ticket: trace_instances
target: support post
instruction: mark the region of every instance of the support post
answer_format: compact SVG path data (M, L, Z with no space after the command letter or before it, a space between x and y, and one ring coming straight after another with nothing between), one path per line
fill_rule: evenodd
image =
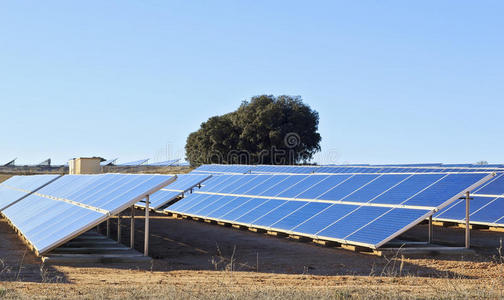
M107 219L106 222L106 232L107 238L110 238L110 219Z
M119 244L121 241L121 216L119 212L117 220L117 240Z
M468 249L470 248L470 218L469 220L470 212L470 193L468 190L466 193L466 206L465 225L466 225L465 232L465 248Z
M433 215L429 216L428 225L428 243L431 244L432 244L433 236L433 229L432 216Z
M135 226L134 221L135 223L135 211L134 206L131 206L131 213L130 230L130 248L134 249L134 242Z
M147 195L145 201L145 228L144 247L144 256L148 256L149 244L149 206L150 202L149 195Z

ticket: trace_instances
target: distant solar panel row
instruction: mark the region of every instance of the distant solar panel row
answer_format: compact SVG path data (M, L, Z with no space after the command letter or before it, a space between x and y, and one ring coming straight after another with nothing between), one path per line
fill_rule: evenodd
M176 181L155 193L150 196L150 207L155 210L158 209L197 186L202 184L203 182L211 177L211 175L205 175L181 174L183 175L178 175ZM143 200L135 204L140 207L145 207L145 201Z
M143 159L141 160L135 161L124 163L118 164L118 166L139 166L144 164L148 162L149 159Z
M195 173L216 173L245 174L249 173L256 174L280 174L284 173L291 174L328 174L351 173L436 173L459 172L488 172L499 171L498 168L460 168L432 167L388 166L284 166L262 165L252 166L254 165L203 165L192 171ZM504 168L499 170L504 171Z
M326 175L224 175L212 177L199 191L166 208L167 212L176 213L237 224L307 236L319 239L331 240L376 248L413 226L446 205L457 199L467 190L471 190L493 177L489 173L439 174L348 174Z
M110 216L116 214L129 207L141 199L167 185L174 180L174 176L149 175L101 174L99 175L70 175L64 176L38 190L30 194L30 190L25 190L25 194L29 194L20 201L2 210L2 214L15 226L40 254L47 252L95 226L105 220ZM13 185L6 188L23 191L22 185ZM16 177L12 183L18 180L25 181Z
M474 191L471 196L473 198L470 202L470 217L469 219L471 224L477 224L502 227L504 226L504 173L500 173L493 179ZM444 221L458 222L460 223L465 222L465 200L459 200L438 213L434 217L435 220Z
M175 160L170 160L164 161L148 164L150 166L172 166L176 164L176 163L180 161L180 159L173 159Z

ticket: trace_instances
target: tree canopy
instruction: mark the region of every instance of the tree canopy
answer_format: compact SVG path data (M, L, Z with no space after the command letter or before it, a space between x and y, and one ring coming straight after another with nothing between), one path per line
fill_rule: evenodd
M186 152L186 159L194 166L211 163L236 164L290 164L305 163L311 160L316 152L320 151L321 136L318 132L319 116L317 112L304 103L300 97L261 95L253 97L248 101L243 101L236 111L220 116L215 116L202 123L200 129L192 133L188 136L185 148Z

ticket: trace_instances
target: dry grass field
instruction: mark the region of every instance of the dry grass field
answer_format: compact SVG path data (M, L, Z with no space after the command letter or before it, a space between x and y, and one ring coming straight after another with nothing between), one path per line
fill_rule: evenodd
M504 298L504 259L499 254L499 249L478 249L478 255L469 257L404 258L396 256L384 258L280 238L182 219L165 218L151 220L151 255L155 258L151 264L43 265L22 243L2 218L0 226L0 299L58 299L62 298L89 299L220 299L252 298L257 299L291 299L324 298L333 299L420 298L424 299L491 298ZM137 239L135 247L141 251L143 226L142 222L136 222ZM129 223L126 219L123 223L123 242L127 243ZM502 233L489 233L497 240L503 237ZM461 233L454 229L454 236Z

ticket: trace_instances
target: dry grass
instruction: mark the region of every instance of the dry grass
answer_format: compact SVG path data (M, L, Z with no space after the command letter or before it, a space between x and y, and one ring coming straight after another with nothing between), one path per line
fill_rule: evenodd
M0 259L0 272L9 272L14 280L0 282L0 299L59 299L63 297L74 299L351 299L504 299L504 259L501 247L498 256L494 257L494 261L485 263L490 273L480 272L485 270L475 270L472 274L477 278L470 278L464 275L449 275L441 270L438 277L418 277L402 273L402 267L406 259L397 255L388 259L386 264L379 270L370 270L369 276L318 276L306 274L293 275L234 271L240 263L236 258L235 248L229 257L224 257L220 251L211 259L216 271L153 271L155 266L125 269L101 267L83 268L68 266L56 266L57 271L67 275L66 283L58 276L46 271L42 264L40 282L24 282L19 279L19 272L22 268L22 259L19 266L8 266ZM450 262L450 266L455 266L457 262Z
M11 282L0 288L0 297L7 299L54 299L62 297L81 299L346 299L350 298L361 299L409 299L413 298L432 299L457 299L464 298L487 299L504 297L502 286L494 286L492 282L484 282L477 280L446 278L430 278L400 277L396 278L384 277L370 277L336 276L330 277L306 275L280 275L226 271L176 271L165 274L152 273L145 271L141 273L135 273L136 280L124 281L124 276L118 276L118 280L96 280L96 282L78 282L67 284L29 283Z

